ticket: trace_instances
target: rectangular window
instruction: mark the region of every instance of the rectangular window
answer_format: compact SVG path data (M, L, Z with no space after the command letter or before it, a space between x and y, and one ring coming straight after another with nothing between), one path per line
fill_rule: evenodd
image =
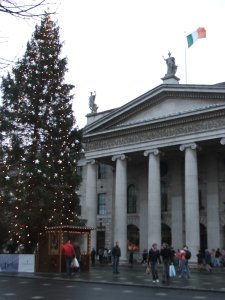
M98 206L97 210L98 208L97 214L100 215L105 215L106 213L106 195L105 193L101 193L99 194L98 195Z
M107 165L105 164L100 163L98 166L98 179L106 179L106 171Z
M136 195L135 186L132 184L128 186L127 193L127 213L129 214L136 213Z

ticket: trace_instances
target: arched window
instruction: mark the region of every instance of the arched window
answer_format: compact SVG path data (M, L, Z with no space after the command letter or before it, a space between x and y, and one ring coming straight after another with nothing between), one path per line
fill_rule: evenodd
M127 214L136 213L136 195L135 186L132 184L128 186L127 193L127 213L129 213Z

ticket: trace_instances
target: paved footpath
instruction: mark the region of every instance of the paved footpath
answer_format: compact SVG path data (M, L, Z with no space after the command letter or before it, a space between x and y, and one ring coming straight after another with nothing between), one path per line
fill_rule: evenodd
M214 269L212 273L208 273L204 270L199 271L195 269L191 269L191 279L182 279L177 276L170 279L170 282L165 284L161 281L158 283L153 283L151 274L146 274L144 266L135 265L131 268L128 266L120 266L120 274L113 274L112 269L110 265L98 265L95 267L91 267L90 272L82 272L76 273L70 278L65 278L63 274L55 273L6 273L4 272L0 273L0 276L12 276L28 278L43 278L57 280L64 280L71 281L96 283L117 285L134 286L169 288L173 289L188 290L211 291L221 293L225 293L225 269ZM159 272L159 276L161 279L161 269Z

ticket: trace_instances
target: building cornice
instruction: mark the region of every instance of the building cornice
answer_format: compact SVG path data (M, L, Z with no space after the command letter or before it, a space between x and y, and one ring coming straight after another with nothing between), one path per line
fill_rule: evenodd
M224 129L225 131L225 109L221 111L210 112L199 115L189 116L186 118L175 119L169 121L159 122L152 124L147 124L144 126L139 126L135 127L127 128L123 130L117 130L110 132L105 132L97 135L89 136L84 136L83 141L86 146L85 151L95 150L122 145L134 144L139 142L150 141L152 140L179 136L202 132L209 131L209 127L211 130Z

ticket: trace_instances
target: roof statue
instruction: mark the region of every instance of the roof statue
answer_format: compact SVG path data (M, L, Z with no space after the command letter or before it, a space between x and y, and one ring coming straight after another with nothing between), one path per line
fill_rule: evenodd
M175 75L175 74L177 70L177 67L175 63L175 58L170 56L172 55L171 54L169 50L168 54L168 58L165 59L163 55L163 59L166 61L167 67L167 73L164 75L167 76Z
M94 90L94 94L93 92L90 92L89 101L89 108L91 109L91 113L97 113L97 109L98 109L97 105L95 103L96 92Z

